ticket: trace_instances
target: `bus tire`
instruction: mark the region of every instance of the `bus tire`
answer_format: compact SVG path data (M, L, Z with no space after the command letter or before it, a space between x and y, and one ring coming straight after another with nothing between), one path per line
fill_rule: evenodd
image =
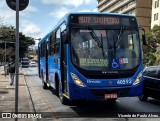
M43 89L48 89L48 87L46 83L47 82L44 82L43 72L42 74L41 72L42 78L42 85Z
M139 100L142 101L147 101L148 97L146 94L141 95L143 96L138 96Z
M63 96L62 89L62 85L60 80L59 83L59 89L58 90L59 94L59 98L62 104L66 105L67 103L68 105L69 100L65 97Z

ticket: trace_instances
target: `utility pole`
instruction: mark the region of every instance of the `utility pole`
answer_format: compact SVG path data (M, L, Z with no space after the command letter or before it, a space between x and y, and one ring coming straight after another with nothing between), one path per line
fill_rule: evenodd
M19 88L18 90L19 80L19 0L16 0L16 84L15 97L16 101L15 99L15 113L18 114L18 92ZM18 121L18 118L16 118L15 121Z
M18 114L18 93L19 77L19 11L21 11L25 9L28 5L29 4L29 0L6 0L7 5L13 10L16 11L16 82L15 89L16 87L15 94L15 113ZM15 118L15 121L18 121L18 118Z
M6 76L6 41L5 44L5 67L4 65L5 69L4 67L5 71L5 78Z

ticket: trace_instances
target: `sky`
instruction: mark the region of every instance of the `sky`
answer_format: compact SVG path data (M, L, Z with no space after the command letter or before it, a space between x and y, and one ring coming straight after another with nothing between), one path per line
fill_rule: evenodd
M66 13L71 12L97 12L97 8L96 7L98 3L97 0L29 0L29 4L27 8L25 10L21 11L20 12L20 19L19 17L20 24L19 22L20 28L19 27L20 31L21 32L27 36L28 36L32 37L36 39L41 38L47 34L54 26ZM0 0L0 20L1 24L9 26L16 26L16 12L12 10L7 6L6 1L7 0Z

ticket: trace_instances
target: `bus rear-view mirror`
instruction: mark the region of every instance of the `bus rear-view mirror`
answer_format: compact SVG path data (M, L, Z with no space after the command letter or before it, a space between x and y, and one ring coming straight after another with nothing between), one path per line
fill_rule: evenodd
M69 39L68 34L66 31L63 31L62 34L63 43L66 44L68 43L68 37Z
M147 45L147 42L145 34L142 34L142 39L143 45Z

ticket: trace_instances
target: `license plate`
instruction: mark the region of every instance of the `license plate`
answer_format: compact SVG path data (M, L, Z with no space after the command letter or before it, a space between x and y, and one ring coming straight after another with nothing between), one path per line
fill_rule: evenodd
M105 94L105 99L110 99L117 98L117 93L113 93L115 94Z

